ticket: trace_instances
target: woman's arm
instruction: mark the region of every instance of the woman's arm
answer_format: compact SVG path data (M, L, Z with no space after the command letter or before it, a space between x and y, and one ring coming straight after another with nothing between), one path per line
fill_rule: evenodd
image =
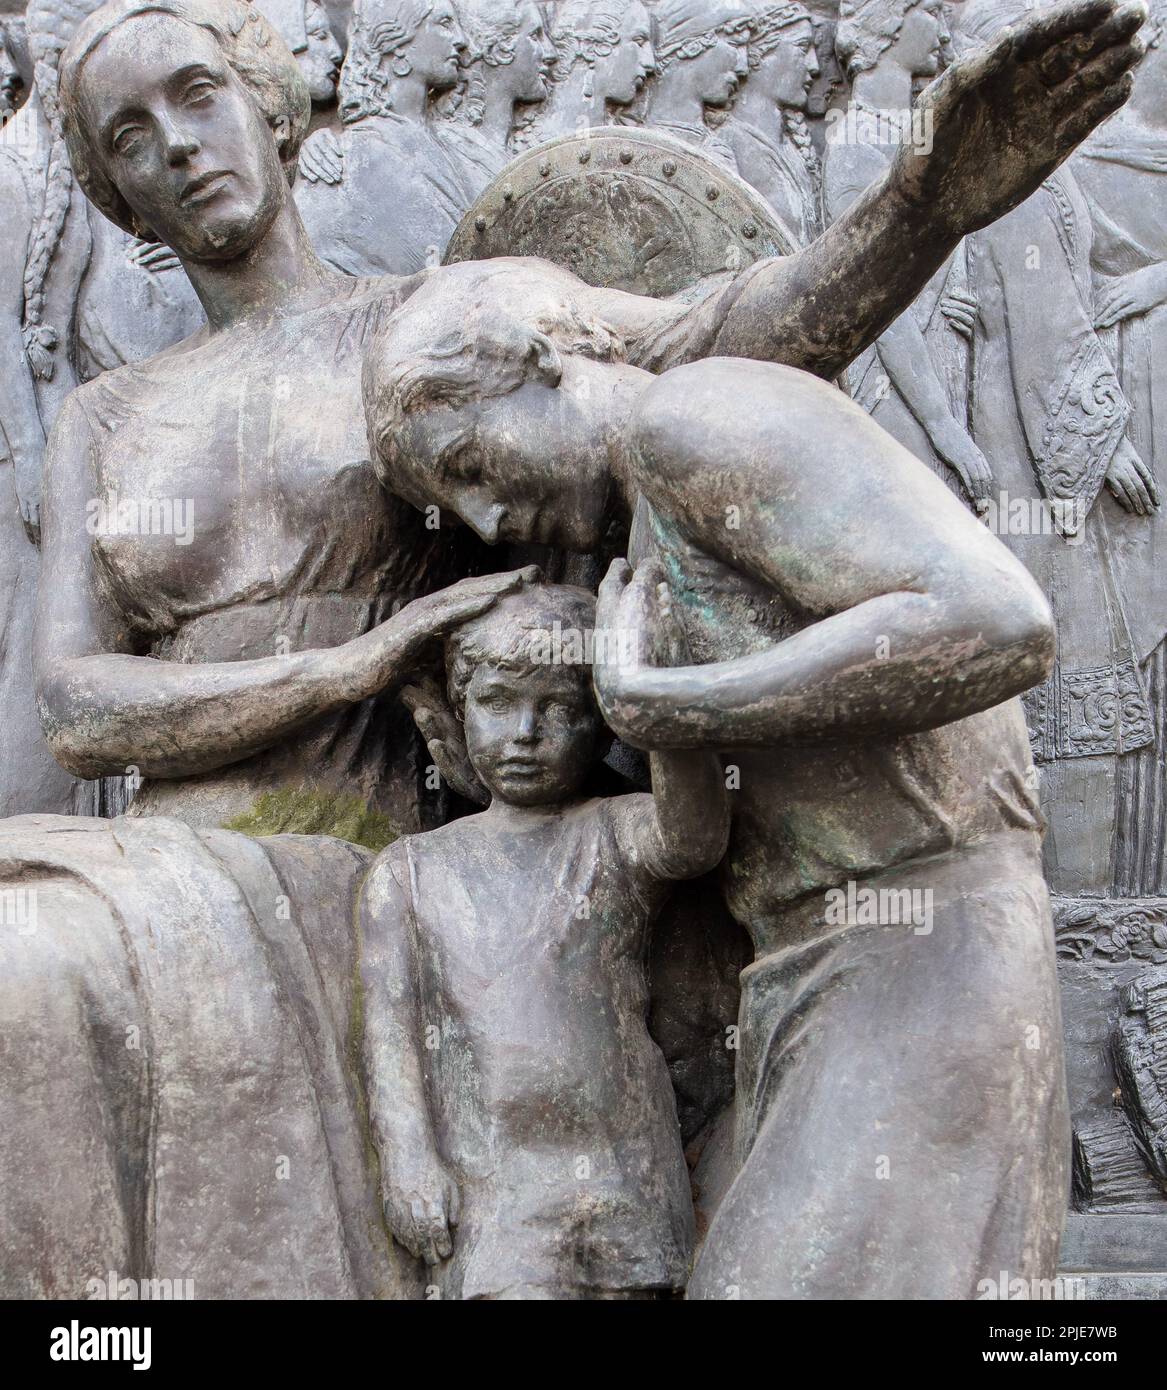
M362 1047L372 1135L380 1159L382 1192L387 1221L395 1237L413 1254L432 1265L452 1252L450 1228L458 1223L458 1187L439 1158L428 1106L419 1053L421 1021L419 1014L412 942L412 917L408 889L408 862L399 843L383 854L374 865L362 889L359 903L360 965L364 1025Z
M836 390L790 369L721 360L680 369L652 386L639 410L637 483L665 523L723 567L731 585L735 572L770 586L786 612L806 622L801 631L752 656L672 670L610 665L596 669L605 717L626 741L647 748L723 748L885 733L905 734L948 723L997 704L1041 681L1053 663L1053 628L1046 599L1023 567L926 468Z
M652 795L625 796L614 799L621 844L632 862L643 866L652 877L664 881L685 880L709 872L719 864L726 851L729 833L729 807L724 770L716 753L701 751L654 751L650 756ZM602 634L637 633L641 642L640 658L657 669L684 666L691 660L685 635L674 612L672 596L661 567L650 560L633 577L625 561L615 561L600 588L596 615L597 649L607 650L611 645Z
M194 664L171 663L132 654L136 642L128 624L97 579L86 520L88 500L99 497L86 418L75 397L69 398L52 432L45 460L44 551L34 642L34 663L39 707L49 745L58 762L79 777L114 776L135 765L145 777L177 778L219 768L249 756L328 713L371 696L408 677L425 643L457 624L486 611L498 597L520 585L519 575L500 575L464 582L411 604L374 630L341 646L249 661Z

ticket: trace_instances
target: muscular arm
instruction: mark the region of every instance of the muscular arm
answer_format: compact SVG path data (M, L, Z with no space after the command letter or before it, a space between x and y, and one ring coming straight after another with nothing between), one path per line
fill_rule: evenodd
M663 520L720 565L770 585L785 608L806 622L799 632L756 654L700 666L626 671L603 695L607 719L627 742L650 748L734 747L874 734L908 734L962 718L1015 696L1044 677L1053 660L1053 630L1046 599L1020 563L974 519L933 475L841 394L803 374L759 364L717 361L677 370L652 387L640 409L638 484ZM728 508L737 508L738 529L724 525Z
M75 398L69 398L54 427L45 458L44 555L34 637L34 668L39 709L49 745L59 764L80 777L115 775L135 765L145 777L175 778L223 767L255 753L327 713L371 696L406 677L421 646L448 625L485 611L491 596L519 583L517 576L498 576L457 586L414 603L372 631L341 646L241 662L172 663L134 654L136 635L98 578L86 522L89 499L99 497L87 421Z

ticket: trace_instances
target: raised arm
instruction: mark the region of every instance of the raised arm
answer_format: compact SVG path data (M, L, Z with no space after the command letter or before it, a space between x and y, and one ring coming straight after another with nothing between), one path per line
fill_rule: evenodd
M361 978L364 1026L362 1052L374 1144L378 1152L386 1219L394 1235L411 1253L432 1265L451 1254L450 1226L457 1225L459 1190L438 1157L420 1063L419 1034L421 1024L416 993L407 857L400 842L378 857L363 887L359 904Z
M672 670L610 666L596 672L607 720L626 741L643 748L722 748L925 730L994 706L1042 680L1053 662L1054 638L1048 604L1027 571L924 466L839 392L803 373L755 363L716 361L679 369L652 386L640 410L638 483L665 526L731 572L765 585L802 629L754 655Z
M712 352L788 363L832 379L910 304L962 237L1004 215L1033 192L1091 131L1126 100L1132 86L1129 71L1144 51L1136 32L1147 12L1141 3L1118 4L1118 0L1076 0L1032 15L1005 32L982 52L955 63L922 93L917 104L933 124L931 149L902 144L890 171L867 189L811 246L793 256L752 268L713 310L722 320L713 340Z
M43 563L34 639L34 665L39 709L49 745L59 764L82 778L121 774L130 765L148 777L177 778L219 768L243 759L330 712L378 693L411 675L416 658L428 641L489 608L498 596L520 585L518 573L468 581L413 603L372 631L341 646L250 661L192 664L166 662L134 654L141 642L97 575L86 518L89 499L100 496L87 420L75 398L69 398L53 428L44 462Z

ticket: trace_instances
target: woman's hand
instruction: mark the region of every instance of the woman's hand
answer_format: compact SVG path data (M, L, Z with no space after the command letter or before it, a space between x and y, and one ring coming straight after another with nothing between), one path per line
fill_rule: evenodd
M327 128L321 128L308 137L303 146L299 158L299 174L308 182L319 182L334 186L340 184L343 178L344 162L343 150L335 134Z
M427 1150L395 1163L383 1164L382 1192L386 1222L395 1238L415 1257L432 1266L452 1254L452 1229L457 1226L460 1214L460 1196L457 1183L436 1154Z
M692 663L688 641L674 609L672 595L662 566L654 559L641 564L634 574L625 559L614 560L599 590L593 678L603 716L616 733L630 742L633 738L632 717L637 700L634 676L644 665L655 668L684 666Z
M993 481L991 466L968 432L953 417L949 416L928 431L933 446L942 461L957 473L970 499L980 512L988 501Z
M415 723L442 778L455 792L478 805L490 805L491 795L479 779L470 761L466 746L463 726L449 703L446 692L434 677L426 675L400 691L400 697L413 716Z
M410 603L377 628L335 650L345 700L357 703L409 678L421 660L428 645L459 626L488 612L501 597L519 590L525 584L537 582L541 573L535 565L519 570L466 579Z
M973 337L979 309L977 298L967 290L955 290L941 297L939 308L944 318L950 327L961 336L969 340Z
M1106 485L1119 504L1127 511L1139 515L1148 515L1158 508L1160 498L1155 479L1149 468L1130 442L1124 438L1116 449L1106 474Z
M1123 320L1147 313L1167 300L1167 264L1158 262L1114 279L1098 296L1095 319L1096 327L1106 329Z

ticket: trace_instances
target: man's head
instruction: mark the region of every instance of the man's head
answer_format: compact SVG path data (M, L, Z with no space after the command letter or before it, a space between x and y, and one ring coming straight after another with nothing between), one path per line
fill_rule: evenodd
M591 657L595 620L595 598L585 590L567 586L533 585L501 600L490 612L460 628L446 643L447 678L451 703L463 722L468 755L477 775L495 799L517 806L555 805L577 794L606 746L607 738L591 685Z
M605 388L611 365L623 360L623 345L606 326L585 316L572 298L575 281L530 262L500 260L452 266L434 274L395 316L365 358L364 399L371 455L384 485L419 508L438 507L459 517L488 542L534 542L584 552L597 548L607 527L611 480Z
M267 231L285 200L312 109L307 86L289 49L257 10L235 0L110 0L79 27L61 58L60 91L65 136L74 173L89 198L112 220L135 235L166 242L180 254L194 260L228 260L248 251Z

